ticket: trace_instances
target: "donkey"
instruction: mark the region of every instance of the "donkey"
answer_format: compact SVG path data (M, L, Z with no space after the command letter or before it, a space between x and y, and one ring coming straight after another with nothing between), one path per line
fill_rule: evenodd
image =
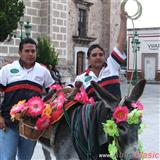
M52 129L50 132L50 140L45 137L41 137L39 140L47 149L54 153L57 160L92 160L105 159L110 160L107 154L108 154L107 149L108 145L111 141L111 137L108 136L104 133L102 125L107 119L111 119L112 114L115 108L119 103L123 106L127 106L130 111L132 110L131 103L135 102L139 99L143 92L145 86L146 80L141 80L136 84L132 90L131 94L127 97L122 98L121 102L117 98L102 87L100 87L97 83L92 81L91 84L101 101L96 102L94 105L76 105L76 107L73 107L68 111L64 114L64 118L57 124ZM131 125L126 122L121 122L118 126L119 134L118 138L117 138L120 150L119 155L117 159L126 160L139 160L141 157L136 157L134 153L138 152L138 130L140 126L140 123L138 124Z

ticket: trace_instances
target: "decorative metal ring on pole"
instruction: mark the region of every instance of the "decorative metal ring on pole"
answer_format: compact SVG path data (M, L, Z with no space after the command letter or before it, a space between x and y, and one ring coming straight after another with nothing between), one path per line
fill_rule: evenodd
M139 18L141 16L142 12L142 7L141 3L137 0L132 0L135 1L137 4L137 10L135 14L131 15L128 15L126 16L132 20L135 20ZM121 8L124 12L125 10L125 6L128 1L129 0L122 0L121 4ZM127 12L127 11L126 10L126 12Z

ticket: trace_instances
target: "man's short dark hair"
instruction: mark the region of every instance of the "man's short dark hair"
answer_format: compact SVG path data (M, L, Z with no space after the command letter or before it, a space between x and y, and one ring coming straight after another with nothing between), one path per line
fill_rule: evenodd
M104 49L98 44L94 44L90 46L87 53L87 57L89 57L91 53L92 50L96 48L99 48L105 55Z
M22 51L24 43L25 44L29 44L27 43L32 44L34 44L36 47L37 49L37 43L31 38L26 38L22 39L22 40L19 45L19 51Z

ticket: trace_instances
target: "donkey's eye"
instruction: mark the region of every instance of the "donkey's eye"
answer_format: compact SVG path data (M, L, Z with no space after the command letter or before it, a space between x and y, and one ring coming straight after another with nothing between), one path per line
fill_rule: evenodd
M125 133L127 133L127 128L125 126L121 125L118 126L120 132L124 134Z

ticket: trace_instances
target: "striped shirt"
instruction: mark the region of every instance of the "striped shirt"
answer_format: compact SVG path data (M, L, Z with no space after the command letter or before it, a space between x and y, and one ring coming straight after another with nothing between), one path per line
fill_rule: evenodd
M98 77L88 68L85 72L81 74L76 77L74 82L73 85L75 85L75 82L78 81L82 82L83 84L83 86L86 90L90 98L91 96L96 100L98 100L98 98L90 84L91 81L95 81L96 82L101 86L105 88L111 93L119 98L121 97L120 86L119 73L121 64L124 63L125 59L126 59L126 55L123 53L122 53L115 47L112 52L111 54L106 61L106 66L103 67L100 72Z
M43 66L38 63L35 63L35 64L32 68L28 69L25 68L20 65L19 61L14 61L14 62L3 67L0 71L0 90L4 92L4 99L1 105L1 109L2 115L4 118L8 126L13 124L10 119L10 114L9 114L11 107L19 101L22 100L27 100L34 96L41 96L42 91L43 93L43 88L47 88L55 82L51 76L49 70Z

